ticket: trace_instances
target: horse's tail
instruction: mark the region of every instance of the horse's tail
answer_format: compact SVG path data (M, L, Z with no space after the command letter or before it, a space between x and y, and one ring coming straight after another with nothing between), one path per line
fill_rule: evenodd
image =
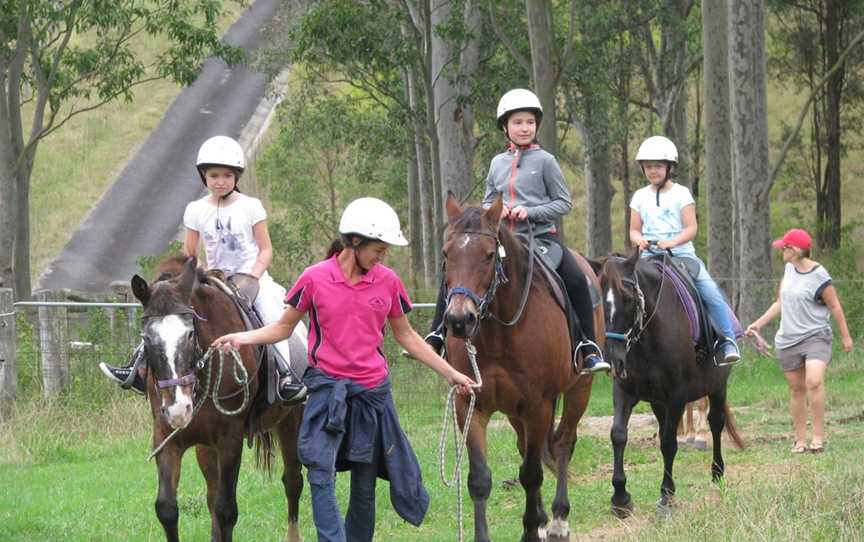
M274 447L272 434L268 431L261 431L255 435L254 439L255 461L256 468L263 470L269 477L272 473L273 460L274 456L273 447Z
M740 450L745 448L746 444L738 431L730 405L727 400L724 405L725 417L725 429L731 438L736 448Z

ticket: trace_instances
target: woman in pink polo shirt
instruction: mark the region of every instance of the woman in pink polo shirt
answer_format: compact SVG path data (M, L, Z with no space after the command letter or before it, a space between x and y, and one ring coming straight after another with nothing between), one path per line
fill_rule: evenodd
M475 382L446 363L412 328L406 315L412 305L399 275L381 263L390 245L407 246L395 211L386 202L373 198L359 198L345 208L339 226L341 236L331 248L328 258L306 269L286 296L287 307L279 321L257 330L226 335L213 342L214 346L274 343L289 336L304 314L309 313L309 367L303 379L309 391L297 448L302 463L307 467L318 541L371 541L374 533L375 511L375 483L378 476L389 480L391 501L398 514L414 525L421 524L430 500L421 480L418 462L398 422L390 391L389 369L382 350L385 328L388 320L396 341L416 359L435 370L463 394L469 393ZM351 470L351 494L346 518L342 521L335 495L335 475L338 470Z

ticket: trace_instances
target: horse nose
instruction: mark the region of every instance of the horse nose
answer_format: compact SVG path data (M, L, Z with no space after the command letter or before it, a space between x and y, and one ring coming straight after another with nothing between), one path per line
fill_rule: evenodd
M184 427L188 425L192 419L193 409L192 405L190 403L182 404L175 402L173 405L161 407L161 411L164 418L172 428Z
M445 323L456 338L467 338L473 336L476 330L478 320L476 314L471 311L467 311L458 315L450 313L445 314Z

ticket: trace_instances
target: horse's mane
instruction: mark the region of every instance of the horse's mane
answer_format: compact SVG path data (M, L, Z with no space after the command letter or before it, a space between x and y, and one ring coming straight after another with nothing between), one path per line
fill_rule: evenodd
M170 314L187 305L185 300L180 298L177 288L178 280L189 258L182 254L175 254L167 257L158 263L154 270L155 279L151 283L152 295L148 303L147 312L153 314ZM196 293L201 285L209 283L209 279L203 269L199 267L196 270Z
M468 207L450 227L452 232L456 233L463 232L470 232L487 233L493 236L497 236L498 239L508 252L514 255L527 253L527 246L516 238L506 227L498 227L497 231L490 226L484 219L486 210L481 207ZM527 258L515 257L510 260L513 262L515 272L521 274L527 264Z
M489 229L483 223L483 217L485 210L480 207L470 207L465 210L451 226L454 231L482 231L484 228ZM495 232L490 230L490 234Z
M621 276L618 270L618 266L628 257L620 253L611 253L603 262L601 272L601 281L607 283L614 291L621 291L623 287Z
M188 261L189 257L183 254L173 254L158 263L154 270L154 276L156 277L153 282L154 284L161 281L170 281L182 274L184 265ZM207 277L205 271L199 267L197 269L197 280L200 282L207 282Z

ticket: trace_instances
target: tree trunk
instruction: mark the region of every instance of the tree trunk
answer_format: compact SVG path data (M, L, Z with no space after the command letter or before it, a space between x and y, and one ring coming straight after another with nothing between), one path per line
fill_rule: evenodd
M538 137L544 149L554 155L557 154L556 109L556 67L554 63L555 58L554 33L551 20L552 16L552 7L549 0L526 0L526 5L534 84L534 88L543 108L543 120L539 128Z
M432 241L432 231L434 226L431 201L432 197L431 182L428 175L428 154L424 140L425 132L420 109L415 71L414 66L408 66L405 70L406 91L410 110L413 152L409 153L413 164L411 168L416 175L416 193L412 199L416 204L416 209L412 209L412 221L416 220L416 224L412 224L412 235L417 246L412 248L412 256L419 247L419 260L415 263L417 271L422 277L424 287L430 287L434 278L434 259Z
M472 132L466 129L460 86L457 82L460 75L457 60L461 44L453 44L445 37L439 35L435 29L440 26L448 24L452 16L452 3L447 0L433 0L431 15L432 32L431 37L431 72L435 105L434 114L435 126L438 138L441 179L441 194L451 191L461 200L467 196L473 184L472 172L473 150L472 143L466 136ZM443 221L443 215L438 218Z
M823 183L823 188L818 196L824 198L821 208L822 214L817 216L817 236L819 248L839 249L840 243L841 210L841 154L842 150L841 137L841 110L845 73L845 67L841 67L831 75L826 85L825 92L825 106L826 166ZM825 70L829 69L838 62L843 36L841 7L839 0L826 0L824 37L825 41Z
M728 9L726 0L718 0L711 2L704 2L702 6L703 41L704 114L705 124L705 179L707 186L707 201L708 221L703 221L703 227L708 227L708 267L712 275L725 292L735 299L735 283L729 279L733 276L733 236L734 224L732 214L734 204L731 173L730 139L728 49L727 29Z
M739 267L742 278L739 315L743 322L750 322L763 312L773 296L770 268L770 201L769 197L771 186L768 155L767 109L764 43L764 8L762 0L729 0L728 23L729 47L731 148L733 157L733 181L735 185L739 236L741 240Z
M11 81L6 77L10 70L6 59L0 54L0 287L15 288L14 248L18 217L17 180L15 174L15 164L18 153L14 142L12 116L20 112L17 96L11 96L17 89L18 81Z
M14 252L15 290L18 299L29 299L31 295L30 248L29 192L32 167L29 159L25 159L25 163L21 165L17 172L16 178L17 188L16 192L18 217L16 226ZM27 154L31 157L36 149Z
M610 211L613 192L610 182L610 171L611 155L609 147L608 120L606 110L590 103L590 98L586 97L586 112L584 122L580 127L585 148L586 215L586 243L585 254L593 258L608 254L611 250L611 224Z

